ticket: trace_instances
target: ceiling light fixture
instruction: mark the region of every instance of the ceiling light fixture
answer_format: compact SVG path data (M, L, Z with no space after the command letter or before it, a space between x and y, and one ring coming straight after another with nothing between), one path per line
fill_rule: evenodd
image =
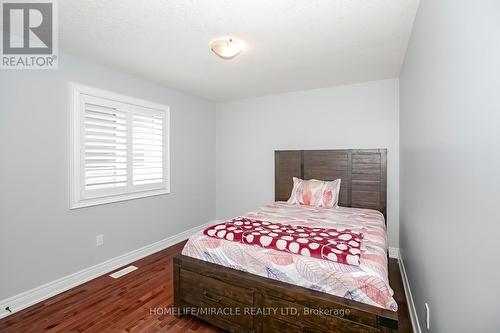
M235 57L243 51L243 43L240 41L233 38L221 38L223 39L218 39L211 42L210 46L212 51L218 56L224 59L230 59Z

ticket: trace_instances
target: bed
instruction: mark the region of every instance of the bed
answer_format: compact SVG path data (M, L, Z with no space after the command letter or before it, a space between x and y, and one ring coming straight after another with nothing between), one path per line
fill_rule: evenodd
M359 266L343 264L210 237L201 232L191 236L181 254L174 259L174 305L179 309L185 309L179 314L192 314L230 332L391 332L397 328L397 306L388 282L387 264L386 203L386 150L331 150L275 151L275 202L267 205L256 211L243 214L244 218L299 226L348 228L352 230L364 230L365 237ZM342 180L338 209L286 204L293 186L292 177L305 179Z

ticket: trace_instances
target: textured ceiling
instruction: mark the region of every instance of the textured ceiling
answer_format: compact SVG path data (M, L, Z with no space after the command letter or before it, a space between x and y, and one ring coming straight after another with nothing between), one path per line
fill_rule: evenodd
M164 84L168 86L216 101L381 79L399 76L414 18L419 0L193 0L185 1L155 0L142 1L132 0L59 0L61 50ZM222 60L210 52L209 43L212 39L229 35L247 42L247 50L233 60Z

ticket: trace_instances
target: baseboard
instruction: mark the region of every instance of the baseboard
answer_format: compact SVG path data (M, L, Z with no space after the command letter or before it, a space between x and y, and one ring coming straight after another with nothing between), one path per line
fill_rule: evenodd
M418 317L413 299L408 279L404 265L404 262L398 250L399 261L399 265L402 278L405 293L409 309L410 316L414 333L422 333L419 322Z
M399 248L391 247L390 246L388 250L389 252L389 257L392 258L398 259L399 257Z
M195 227L159 241L111 259L104 262L69 275L19 294L4 300L0 300L0 318L6 317L21 310L75 287L114 270L121 267L178 243L188 238L195 233L216 222L211 221L202 225ZM6 310L7 306L12 312Z

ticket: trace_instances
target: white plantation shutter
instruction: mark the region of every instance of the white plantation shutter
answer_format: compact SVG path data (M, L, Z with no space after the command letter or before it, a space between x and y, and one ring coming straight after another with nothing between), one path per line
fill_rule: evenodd
M85 87L74 86L75 101L73 115L73 149L72 192L71 208L74 208L165 193L169 193L168 146L168 136L169 116L167 107L149 103Z
M133 169L133 186L144 185L153 186L164 182L163 170L162 166L164 157L163 146L164 139L163 135L164 129L164 115L158 113L134 112L132 113Z
M84 188L87 193L94 191L95 195L111 194L114 192L120 192L118 188L125 188L127 185L127 125L127 116L126 111L120 109L116 103L93 97L86 96L84 100L83 157L84 158L83 181Z

